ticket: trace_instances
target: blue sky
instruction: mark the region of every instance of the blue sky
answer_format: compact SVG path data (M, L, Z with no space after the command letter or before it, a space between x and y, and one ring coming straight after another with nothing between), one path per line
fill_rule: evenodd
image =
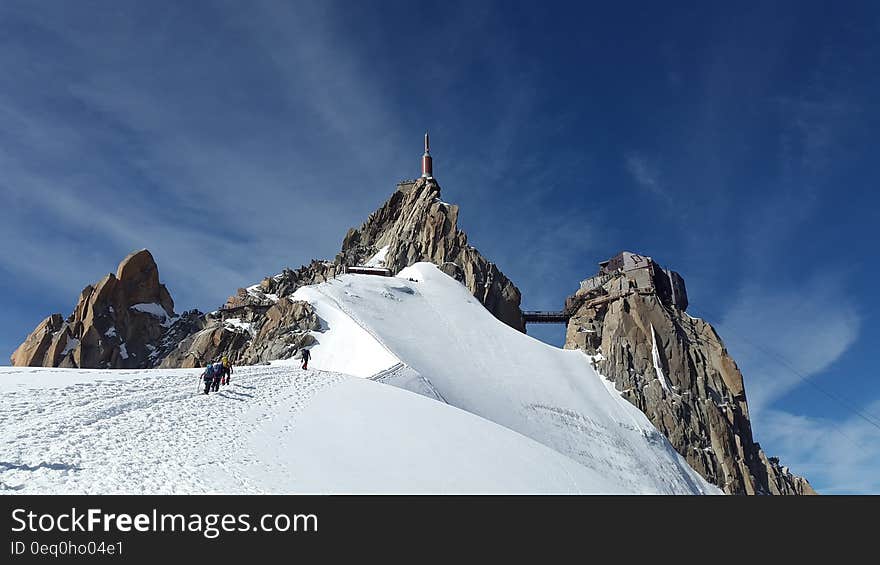
M825 493L880 492L880 381L876 378L877 300L878 149L872 135L880 125L880 10L875 3L659 3L373 2L5 2L0 5L0 293L5 320L0 329L2 359L50 312L69 314L82 287L110 271L132 249L151 249L178 308L214 309L239 287L310 259L334 256L347 229L359 223L388 196L397 180L418 176L423 130L431 129L435 173L448 201L461 204L460 222L474 244L520 286L526 308L555 308L600 261L623 249L641 252L684 274L693 313L713 322L743 369L758 441ZM552 342L560 333L547 328L535 333Z

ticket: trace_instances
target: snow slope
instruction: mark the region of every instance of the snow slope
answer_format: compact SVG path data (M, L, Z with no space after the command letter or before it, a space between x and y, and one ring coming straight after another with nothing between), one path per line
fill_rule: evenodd
M719 492L688 466L643 414L618 394L613 385L598 374L582 352L557 349L512 329L494 318L463 286L428 263L418 263L392 278L349 274L322 284L297 290L293 298L311 302L328 327L313 350L311 365L320 369L350 371L362 361L365 368L389 370L400 362L420 377L393 383L409 388L406 383L415 383L423 395L425 386L452 405L516 431L551 448L615 483L610 492L688 494ZM352 322L364 332L352 331ZM373 344L363 344L367 334Z
M296 291L294 298L312 302L322 322L308 372L292 360L236 369L232 385L206 397L197 391L199 369L158 370L91 370L0 367L0 492L65 493L718 493L692 470L641 412L624 400L580 352L559 350L526 336L499 322L459 284L429 264L418 264L393 277L350 275Z
M400 389L341 374L302 370L284 365L238 368L232 385L206 397L196 391L199 370L91 370L0 367L0 493L358 493L592 493L618 490L613 477L602 477L537 442L466 412Z
M316 286L299 288L293 298L297 300L304 300L316 304L316 311L324 327L333 330L314 334L320 345L310 348L313 352L321 349L321 360L316 367L361 377L369 377L398 363L398 359L345 313L336 308L323 306L321 295Z

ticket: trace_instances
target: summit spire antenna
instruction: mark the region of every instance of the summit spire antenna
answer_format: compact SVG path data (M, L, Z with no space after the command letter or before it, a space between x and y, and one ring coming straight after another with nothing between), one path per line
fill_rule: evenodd
M424 141L425 148L424 153L422 157L422 178L433 179L432 170L432 158L429 151L429 135L426 130Z

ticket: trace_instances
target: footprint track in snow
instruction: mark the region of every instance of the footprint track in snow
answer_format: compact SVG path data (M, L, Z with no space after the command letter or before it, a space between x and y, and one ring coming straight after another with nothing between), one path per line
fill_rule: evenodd
M0 414L0 492L79 493L158 493L259 492L242 472L251 464L260 464L248 447L263 425L281 416L285 432L294 429L296 417L318 392L346 378L342 375L284 367L238 367L230 386L208 396L196 391L195 376L157 370L140 372L141 378L122 380L108 379L53 388L17 389L3 393ZM282 403L291 407L282 415L277 414L277 406ZM229 461L229 453L236 453L236 465Z

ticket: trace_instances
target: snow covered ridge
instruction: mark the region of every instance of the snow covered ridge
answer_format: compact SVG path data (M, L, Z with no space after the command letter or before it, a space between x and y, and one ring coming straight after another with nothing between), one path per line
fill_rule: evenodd
M196 392L199 370L97 370L0 367L0 462L0 493L76 494L325 493L604 493L618 490L613 477L605 477L524 436L463 411L394 387L337 373L306 371L284 365L238 368L232 384L207 397ZM209 422L222 433L205 434Z
M498 321L460 284L429 263L420 263L402 270L396 278L348 275L314 286L298 289L293 298L310 302L322 319L331 320L313 348L312 366L331 371L355 372L362 367L361 373L387 371L400 363L411 370L406 378L385 378L381 381L436 398L532 438L603 476L615 478L615 492L661 493L698 493L718 491L688 466L667 441L638 409L622 398L611 383L599 375L583 352L556 349L515 330Z
M296 361L278 361L269 366L237 367L232 385L208 396L198 393L198 369L110 370L0 368L0 420L10 423L0 427L0 493L550 493L695 494L720 492L692 471L661 434L598 373L584 353L553 348L513 329L493 317L463 286L431 264L419 263L392 277L346 275L322 284L299 288L292 297L311 303L321 321L309 371L300 370ZM220 433L204 434L209 422Z

